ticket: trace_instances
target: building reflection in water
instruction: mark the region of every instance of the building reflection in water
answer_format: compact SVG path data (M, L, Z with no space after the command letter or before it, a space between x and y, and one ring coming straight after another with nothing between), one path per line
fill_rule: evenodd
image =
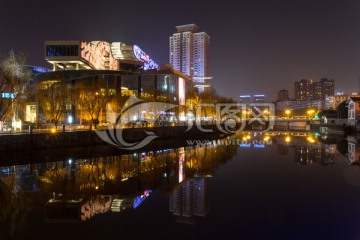
M186 206L191 205L187 214L183 211L182 216L206 216L209 210L207 187L207 180L218 167L226 162L236 154L237 146L224 144L224 141L212 141L204 146L169 149L139 153L134 153L117 156L106 156L98 158L78 159L67 159L62 161L4 167L0 168L0 201L1 219L7 220L0 222L0 227L12 223L11 229L18 229L18 219L25 219L27 213L35 203L34 196L36 195L36 202L44 202L43 209L45 222L80 222L89 220L98 214L110 212L121 212L127 209L135 209L149 198L152 190L162 190L171 193L170 202L174 203L176 194L180 191Z
M278 153L284 155L288 154L290 149L294 149L294 161L304 165L315 163L319 163L323 166L334 164L334 160L337 153L336 150L336 144L325 144L318 141L313 136L292 137L290 141L285 141L289 138L282 136L277 136L276 138Z
M360 145L358 144L356 139L351 138L349 139L348 140L347 157L349 164L354 164L359 165L360 163Z
M306 146L298 146L295 151L295 161L300 163L301 164L305 165L306 164L318 163L324 166L331 164L334 164L335 154L334 150L335 146L331 145L327 145L319 146L320 145L313 146L310 145Z
M13 232L20 227L35 201L33 199L34 193L38 195L36 202L45 202L43 209L45 222L80 222L87 221L97 215L109 212L120 213L126 210L133 210L145 202L152 195L152 191L160 190L169 194L169 211L175 216L177 222L195 224L199 217L207 216L210 210L208 187L209 182L216 169L237 154L237 151L246 140L254 150L259 144L264 148L270 147L274 144L280 154L294 153L295 162L302 164L309 164L316 163L326 166L334 163L335 156L340 153L345 156L350 164L356 164L360 162L360 146L355 139L337 139L321 143L319 138L309 138L309 136L275 136L256 134L248 135L221 140L211 141L201 147L195 146L127 154L123 155L81 159L67 159L62 161L4 167L0 168L0 207L1 213L0 226L7 226Z
M208 189L207 182L207 178L203 177L198 177L196 178L192 178L187 180L172 192L169 201L169 209L174 215L178 216L176 221L180 223L193 224L197 223L193 216L205 217L208 213L210 209L209 202Z

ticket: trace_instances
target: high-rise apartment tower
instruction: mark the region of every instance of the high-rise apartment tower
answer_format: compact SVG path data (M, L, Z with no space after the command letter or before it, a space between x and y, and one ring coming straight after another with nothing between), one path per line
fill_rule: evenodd
M204 91L205 88L210 86L208 81L212 78L209 75L209 51L210 37L204 32L198 32L198 27L194 24L190 24L186 25L176 26L177 32L170 36L169 50L169 54L170 62L174 67L174 69L179 71L191 77L197 88L198 86L199 91Z

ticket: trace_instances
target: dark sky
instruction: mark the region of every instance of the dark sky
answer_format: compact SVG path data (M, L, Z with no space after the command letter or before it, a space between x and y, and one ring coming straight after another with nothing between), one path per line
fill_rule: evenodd
M335 79L336 89L350 92L357 91L360 72L360 1L354 0L298 1L294 0L274 1L241 0L237 1L216 0L210 1L183 0L179 1L160 0L156 1L124 1L114 0L90 2L70 0L54 1L2 0L0 5L0 56L5 56L12 48L16 51L27 51L29 64L50 67L44 59L44 40L88 40L121 41L128 44L137 44L158 63L168 63L168 42L177 25L196 23L201 31L205 31L211 36L211 73L214 78L213 85L220 94L236 98L241 94L265 93L268 101L275 99L277 91L285 87L293 97L293 82L305 78L317 80L323 77Z

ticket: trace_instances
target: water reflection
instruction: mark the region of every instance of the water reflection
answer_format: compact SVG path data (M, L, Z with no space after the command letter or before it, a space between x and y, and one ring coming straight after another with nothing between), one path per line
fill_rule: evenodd
M7 227L10 234L13 234L16 230L25 226L25 218L28 211L29 202L21 187L22 185L24 188L31 187L31 182L30 184L26 181L22 181L24 173L28 167L14 166L4 169L2 169L2 173L8 173L0 177L0 226ZM32 175L27 175L29 179L33 177Z
M289 149L294 149L295 154L294 155L294 161L304 165L310 164L317 163L324 166L334 164L334 159L337 154L336 149L336 144L324 144L314 137L310 136L291 136L291 141L288 140L290 136L284 136L286 137L280 136L276 136L275 138L277 145L278 153L282 155L286 155L289 153Z
M191 224L195 224L196 222L195 216L205 217L210 211L208 191L207 181L207 177L198 177L187 180L180 186L173 191L169 199L169 206L170 210L174 215L178 216L176 221L180 223Z
M25 217L29 206L26 199L34 193L42 197L45 203L42 207L44 214L43 218L46 223L67 222L80 222L87 221L96 215L109 212L120 213L126 210L135 209L150 196L152 191L157 190L168 192L170 196L170 210L173 214L184 217L189 216L205 216L209 210L208 199L206 192L206 178L210 177L218 167L236 154L237 146L228 146L223 141L210 141L206 146L169 149L113 156L83 159L67 159L63 161L23 165L0 168L1 204L1 226L9 228L5 223L11 224L11 233L20 228L20 224ZM185 206L188 212L181 210L181 214L176 213L178 206Z
M0 168L0 226L12 234L25 228L29 213L40 212L42 221L46 223L79 223L88 221L100 214L123 214L130 211L135 211L147 202L156 191L168 197L168 213L173 217L174 222L193 225L209 215L211 211L209 189L214 176L217 169L235 156L239 156L239 150L250 151L266 151L271 148L281 156L288 156L297 163L303 165L316 164L320 166L331 166L336 164L335 157L340 156L351 165L360 163L360 145L356 138L337 136L317 136L311 133L282 133L270 132L265 134L246 132L233 137L221 140L202 142L201 146L192 146L110 156L79 159L65 159L55 162L10 166Z

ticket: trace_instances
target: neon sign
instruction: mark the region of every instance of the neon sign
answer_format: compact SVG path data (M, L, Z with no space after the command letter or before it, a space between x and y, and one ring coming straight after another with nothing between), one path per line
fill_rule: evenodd
M134 201L133 206L134 209L138 207L150 194L153 191L149 190L145 190L143 194L144 195L137 196Z
M184 152L180 154L179 157L179 177L178 175L179 179L178 178L179 182L180 183L184 180L185 176L185 171L184 167L185 159L185 154Z
M157 64L142 50L137 46L135 44L133 47L133 52L136 59L144 63L144 70L153 69L159 69L158 64Z
M14 99L14 93L8 93L4 92L6 93L2 93L2 98L13 99Z
M30 68L34 69L32 70L36 72L43 73L50 72L52 70L45 68L41 67L37 67L33 66Z
M183 78L179 77L178 83L179 93L179 105L180 105L184 106L185 104L185 80Z

